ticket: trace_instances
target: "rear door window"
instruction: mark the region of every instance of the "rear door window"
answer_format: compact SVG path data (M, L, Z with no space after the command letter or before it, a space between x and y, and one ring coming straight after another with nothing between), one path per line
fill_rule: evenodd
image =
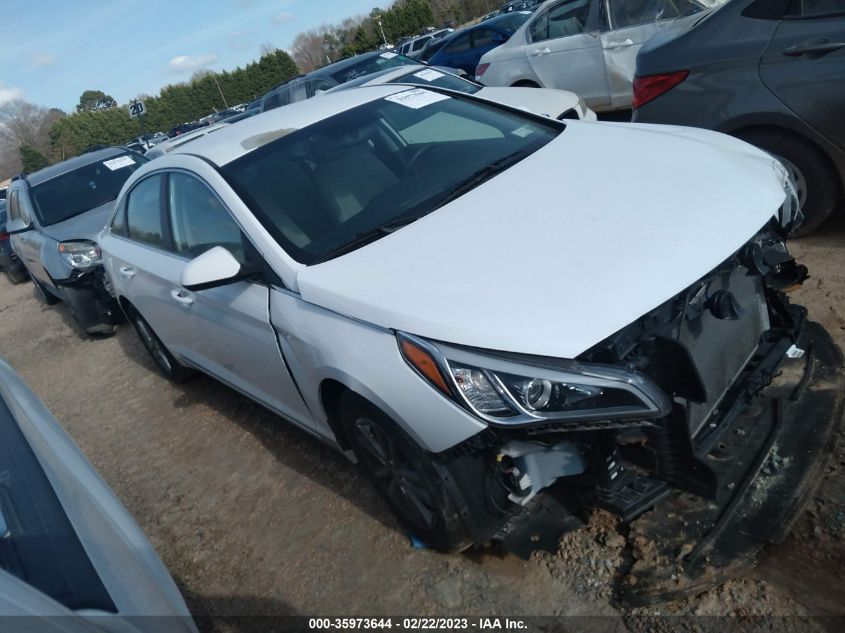
M127 231L129 239L160 248L166 248L167 244L162 219L162 189L164 177L160 175L154 175L143 180L132 189L128 196L127 207Z
M693 0L642 0L633 2L629 0L608 0L612 25L614 30L662 20L673 19L697 13L703 10L704 6L700 3Z
M445 48L445 53L456 53L469 50L472 46L470 36L469 34L460 36Z
M472 34L474 48L478 48L492 46L501 42L503 38L501 37L499 33L491 29L479 29Z

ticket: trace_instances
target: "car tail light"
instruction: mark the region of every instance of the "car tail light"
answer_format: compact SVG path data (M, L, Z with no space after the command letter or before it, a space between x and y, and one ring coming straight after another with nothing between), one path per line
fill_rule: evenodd
M641 77L635 77L633 84L633 108L637 109L665 93L685 80L689 76L689 71L684 70L671 73L653 75Z
M0 233L0 242L9 238L9 234L7 232L3 231L1 232Z
M476 79L480 79L484 74L489 67L490 63L484 63L478 65L476 69L475 74Z

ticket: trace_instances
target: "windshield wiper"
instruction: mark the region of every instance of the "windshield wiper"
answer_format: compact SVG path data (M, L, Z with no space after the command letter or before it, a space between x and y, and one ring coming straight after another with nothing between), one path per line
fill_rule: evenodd
M406 216L380 225L358 234L350 240L329 251L317 259L313 264L318 264L341 255L357 249L380 238L390 234L403 227L419 219L420 215Z
M513 165L532 153L532 150L527 150L523 149L491 163L473 173L465 180L456 186L448 190L445 196L437 201L432 211L439 208L460 197L489 179Z

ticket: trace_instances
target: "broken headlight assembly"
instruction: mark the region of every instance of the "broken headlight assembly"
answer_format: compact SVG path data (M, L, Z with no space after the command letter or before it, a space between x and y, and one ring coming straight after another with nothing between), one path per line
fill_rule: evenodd
M786 235L790 234L800 227L804 220L798 188L795 178L791 172L779 158L772 156L775 161L775 168L778 173L783 179L783 186L785 194L785 200L778 213L778 221L780 225L784 230Z
M665 394L649 379L641 374L614 367L567 361L556 362L554 367L544 364L533 365L503 357L486 355L449 346L439 347L419 337L398 333L399 346L405 360L422 377L444 395L484 420L497 425L524 426L550 422L561 423L590 420L658 418L667 415L672 405Z
M101 252L97 244L93 242L81 240L82 241L74 241L62 242L58 244L58 249L60 254L66 263L75 269L80 270L88 269L102 264Z

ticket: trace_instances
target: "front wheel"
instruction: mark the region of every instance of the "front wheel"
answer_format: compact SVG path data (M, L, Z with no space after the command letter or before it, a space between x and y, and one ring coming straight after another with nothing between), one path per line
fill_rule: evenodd
M432 463L432 457L423 449L390 418L370 403L353 392L347 392L341 397L340 410L344 430L361 465L370 479L403 526L413 535L431 547L444 552L460 551L471 545L471 540L456 509Z
M185 382L195 374L194 370L179 363L166 347L145 319L135 309L131 308L127 311L127 316L133 325L142 343L161 371L168 380L175 383Z
M21 283L26 280L27 274L25 270L21 267L11 267L3 269L7 279L11 284L16 285Z
M32 282L40 299L47 305L49 306L57 304L60 300L49 291L33 276L31 276Z

